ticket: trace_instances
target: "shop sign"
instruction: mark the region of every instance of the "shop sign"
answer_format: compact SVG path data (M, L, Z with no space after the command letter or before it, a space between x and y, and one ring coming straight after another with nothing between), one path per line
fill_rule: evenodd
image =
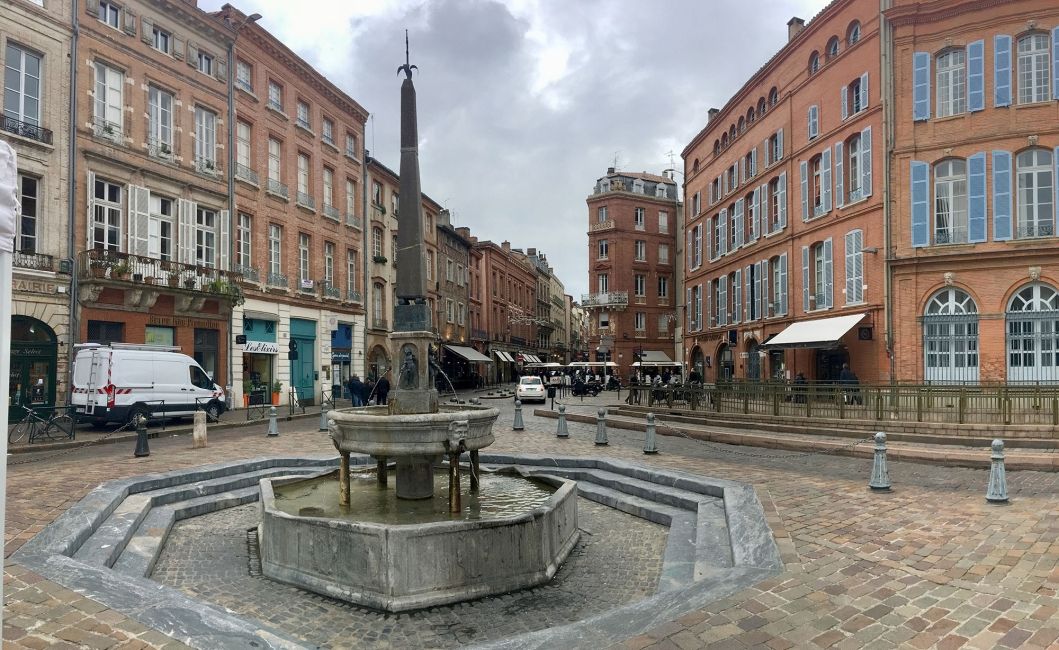
M219 320L209 320L190 318L155 315L149 315L147 325L152 325L176 327L216 328L219 324Z
M351 356L349 352L334 352L331 356L332 361L337 362L347 362L351 360Z
M13 289L17 292L21 292L45 294L55 294L58 290L58 285L55 283L37 280L30 280L19 278L15 278L13 282Z
M275 343L258 341L247 341L244 346L244 352L248 353L269 354L280 354L279 345Z

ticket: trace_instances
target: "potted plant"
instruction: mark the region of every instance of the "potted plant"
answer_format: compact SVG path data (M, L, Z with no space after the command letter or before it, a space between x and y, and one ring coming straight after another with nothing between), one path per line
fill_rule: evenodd
M387 258L384 256L380 255L376 255L374 256L373 257L373 262L381 264L385 264L387 262Z
M280 401L280 395L282 388L282 382L278 380L275 380L272 385L272 405L279 405Z
M244 378L242 383L243 391L243 398L244 408L248 408L250 399L250 395L253 389L253 384L252 380L248 378Z
M90 262L90 266L93 276L97 278L102 278L106 276L106 272L110 265L106 259L102 257L94 257Z
M131 267L126 260L122 260L111 267L111 278L122 279L122 280L127 279L131 271Z

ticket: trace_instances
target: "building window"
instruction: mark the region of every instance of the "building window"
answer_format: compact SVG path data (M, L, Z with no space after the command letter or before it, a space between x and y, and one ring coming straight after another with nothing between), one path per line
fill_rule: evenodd
M769 164L775 163L781 159L783 155L783 146L781 132L778 131L769 137L768 143L769 157Z
M768 193L769 207L768 213L770 222L769 225L769 232L774 232L780 230L782 226L781 215L781 206L782 192L780 180L777 178L770 181Z
M850 24L850 25L847 31L847 42L849 46L851 46L858 42L860 38L860 26L859 22L855 21Z
M858 201L862 198L861 180L862 176L862 146L860 134L854 134L846 143L843 155L845 157L843 173L846 177L845 181L848 188L848 199L850 203Z
M330 287L334 287L334 263L335 247L334 243L327 241L324 245L324 260L325 264L324 271L324 283Z
M358 157L357 152L357 140L355 135L347 132L346 137L346 148L345 155L351 158L355 159Z
M669 264L669 244L659 244L658 249L658 264Z
M658 276L658 297L662 299L668 298L668 288L669 280L667 276Z
M283 90L282 86L274 81L269 80L268 85L268 107L280 112L283 112Z
M275 224L270 224L269 229L269 273L276 276L282 275L282 227Z
M1036 282L1019 290L1010 300L1006 313L1007 351L1007 378L1008 382L1021 381L1038 381L1053 382L1059 379L1059 295L1053 287L1044 283Z
M333 207L334 203L333 182L333 170L327 167L323 167L323 202L326 207Z
M356 185L355 181L347 178L345 183L346 187L346 209L347 219L353 217L356 213L355 206L356 208L356 190L355 192Z
M372 308L373 324L377 327L383 323L384 299L384 289L382 284L374 282L372 294Z
M1017 175L1018 238L1048 237L1054 235L1054 173L1052 152L1046 149L1031 149L1018 154L1016 159Z
M426 270L427 280L434 280L435 256L433 251L429 250L425 252L427 259Z
M1042 33L1034 33L1021 37L1018 41L1017 67L1019 90L1019 103L1023 104L1048 101L1049 97L1049 35Z
M372 204L379 207L383 207L383 192L381 184L373 180L372 185Z
M393 216L397 217L399 214L399 194L396 192L391 192L391 207Z
M607 221L607 209L606 205L601 207L597 208L597 223L603 223Z
M150 154L155 156L168 157L172 156L173 134L173 95L151 84L149 88L149 102L148 145Z
M953 159L940 162L935 167L935 223L934 228L935 240L937 244L966 243L968 239L968 202L966 161Z
M767 316L785 315L785 310L786 280L784 272L784 266L783 258L779 257L774 257L769 260L769 266L771 273L771 294L768 299L769 305L769 312Z
M37 227L39 212L39 189L40 183L37 177L19 174L18 179L19 192L18 197L21 208L19 218L16 223L16 238L17 244L16 251L31 254L37 252Z
M818 155L809 161L810 178L809 191L810 189L809 204L812 209L812 216L819 216L824 213L823 196L823 173L822 156Z
M125 341L124 334L125 323L121 322L113 322L89 320L87 324L87 342L104 344L109 343Z
M103 63L95 62L94 116L96 125L96 134L119 141L121 140L123 121L123 98L124 76L122 72Z
M608 274L602 273L597 276L597 287L599 293L607 293L609 285L608 278Z
M829 260L827 256L824 242L819 242L810 247L811 271L810 285L811 291L809 296L810 300L809 305L809 310L822 309L828 306L826 277Z
M327 118L322 118L322 141L327 144L334 145L333 133L334 127L333 121Z
M94 183L92 212L93 216L92 239L91 248L112 251L120 251L122 236L122 189L120 185L96 178Z
M634 244L634 253L636 261L647 261L646 248L647 244L645 240L636 240Z
M358 254L356 250L352 249L347 249L347 275L348 289L350 293L357 291L358 259Z
M964 382L975 382L979 380L978 339L979 317L977 307L972 298L961 289L947 288L938 292L930 299L923 318L924 380L931 383Z
M309 235L304 233L299 233L299 278L301 288L306 288L310 286L311 279L310 270L310 250L311 240Z
M236 67L236 86L239 87L248 92L253 92L252 73L252 66L244 60L237 60Z
M936 63L936 86L937 117L945 117L966 112L967 106L966 98L967 82L965 51L961 49L951 49L937 56Z
M839 53L839 41L837 37L832 37L828 42L826 49L826 59L830 60L836 57Z
M40 97L41 57L20 47L7 43L4 61L4 86L3 111L4 117L35 126L40 126ZM9 130L5 125L5 130Z
M373 256L377 258L383 257L384 253L384 245L382 229L376 227L372 229L372 246Z
M640 297L646 296L646 276L642 274L634 274L634 290L635 296Z
M198 68L200 72L212 76L214 73L214 59L212 55L200 51L198 54Z
M171 35L157 26L154 26L152 33L152 45L157 50L168 54L170 53L171 39Z
M104 0L100 0L98 10L98 17L100 21L116 29L119 29L119 18L121 10L120 7L111 2Z
M819 69L819 55L817 52L813 52L810 57L809 62L809 74L811 75L817 73Z
M860 77L851 82L846 88L846 93L845 102L849 108L848 115L854 115L867 108L867 98L863 88L863 85L865 77Z
M196 230L195 235L196 257L196 264L202 266L211 268L216 266L216 249L217 215L216 211L200 208L196 209Z
M297 125L307 130L311 130L310 109L308 103L300 100L297 103L296 121Z
M244 270L251 268L252 218L249 214L239 213L238 217L237 232L236 257L236 264Z
M150 206L148 226L148 256L165 261L172 261L174 248L173 243L174 221L174 200L152 193L150 197Z
M273 138L269 138L268 149L268 179L276 183L281 183L281 171L282 147L281 142Z
M446 322L450 323L454 322L454 302L450 299L446 299Z
M658 232L662 234L666 234L669 232L668 221L668 213L665 211L660 211L658 214Z
M297 190L302 197L308 197L310 186L310 163L308 155L299 153L297 160Z
M196 105L195 110L196 138L195 143L195 156L197 161L204 165L206 170L214 171L216 163L216 113Z
M646 314L643 312L636 312L634 319L634 328L636 331L643 332L646 330Z
M608 259L609 255L609 244L607 239L599 239L597 243L598 250L597 259Z
M446 278L445 278L447 282L454 282L455 277L454 272L454 264L452 260L446 258L445 262L446 270Z
M236 162L245 171L249 171L251 167L251 154L250 150L251 136L251 128L250 124L238 120L236 134Z

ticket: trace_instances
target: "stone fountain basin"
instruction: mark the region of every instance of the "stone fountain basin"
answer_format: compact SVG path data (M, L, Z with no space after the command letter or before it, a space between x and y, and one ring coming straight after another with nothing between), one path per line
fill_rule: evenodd
M336 448L342 452L363 453L378 457L421 456L434 456L446 453L446 443L451 437L450 428L454 422L468 421L467 431L458 435L465 441L465 451L476 451L495 442L491 427L499 415L499 409L472 405L440 405L438 413L390 415L386 406L362 407L329 411L328 416L330 434Z
M541 505L520 515L484 520L469 520L403 525L392 525L287 514L276 507L273 486L305 480L303 476L260 479L261 523L259 527L260 555L264 575L333 598L381 610L398 612L452 603L516 590L547 582L552 578L578 540L576 482L557 478L548 479L558 489Z

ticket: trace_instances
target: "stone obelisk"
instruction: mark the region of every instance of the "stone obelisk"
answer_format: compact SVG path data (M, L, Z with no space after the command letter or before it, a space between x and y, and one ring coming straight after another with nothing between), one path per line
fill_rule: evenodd
M401 87L401 134L400 185L396 262L397 269L396 302L394 306L394 326L390 339L394 389L391 399L391 412L399 414L428 414L438 412L438 394L433 384L429 361L430 347L434 339L431 329L431 316L427 298L424 228L419 173L416 98L411 72L418 68L409 62L407 30L406 33L406 63L397 70L406 74ZM412 456L397 463L398 498L428 498L433 492L433 464L441 459L433 456Z

